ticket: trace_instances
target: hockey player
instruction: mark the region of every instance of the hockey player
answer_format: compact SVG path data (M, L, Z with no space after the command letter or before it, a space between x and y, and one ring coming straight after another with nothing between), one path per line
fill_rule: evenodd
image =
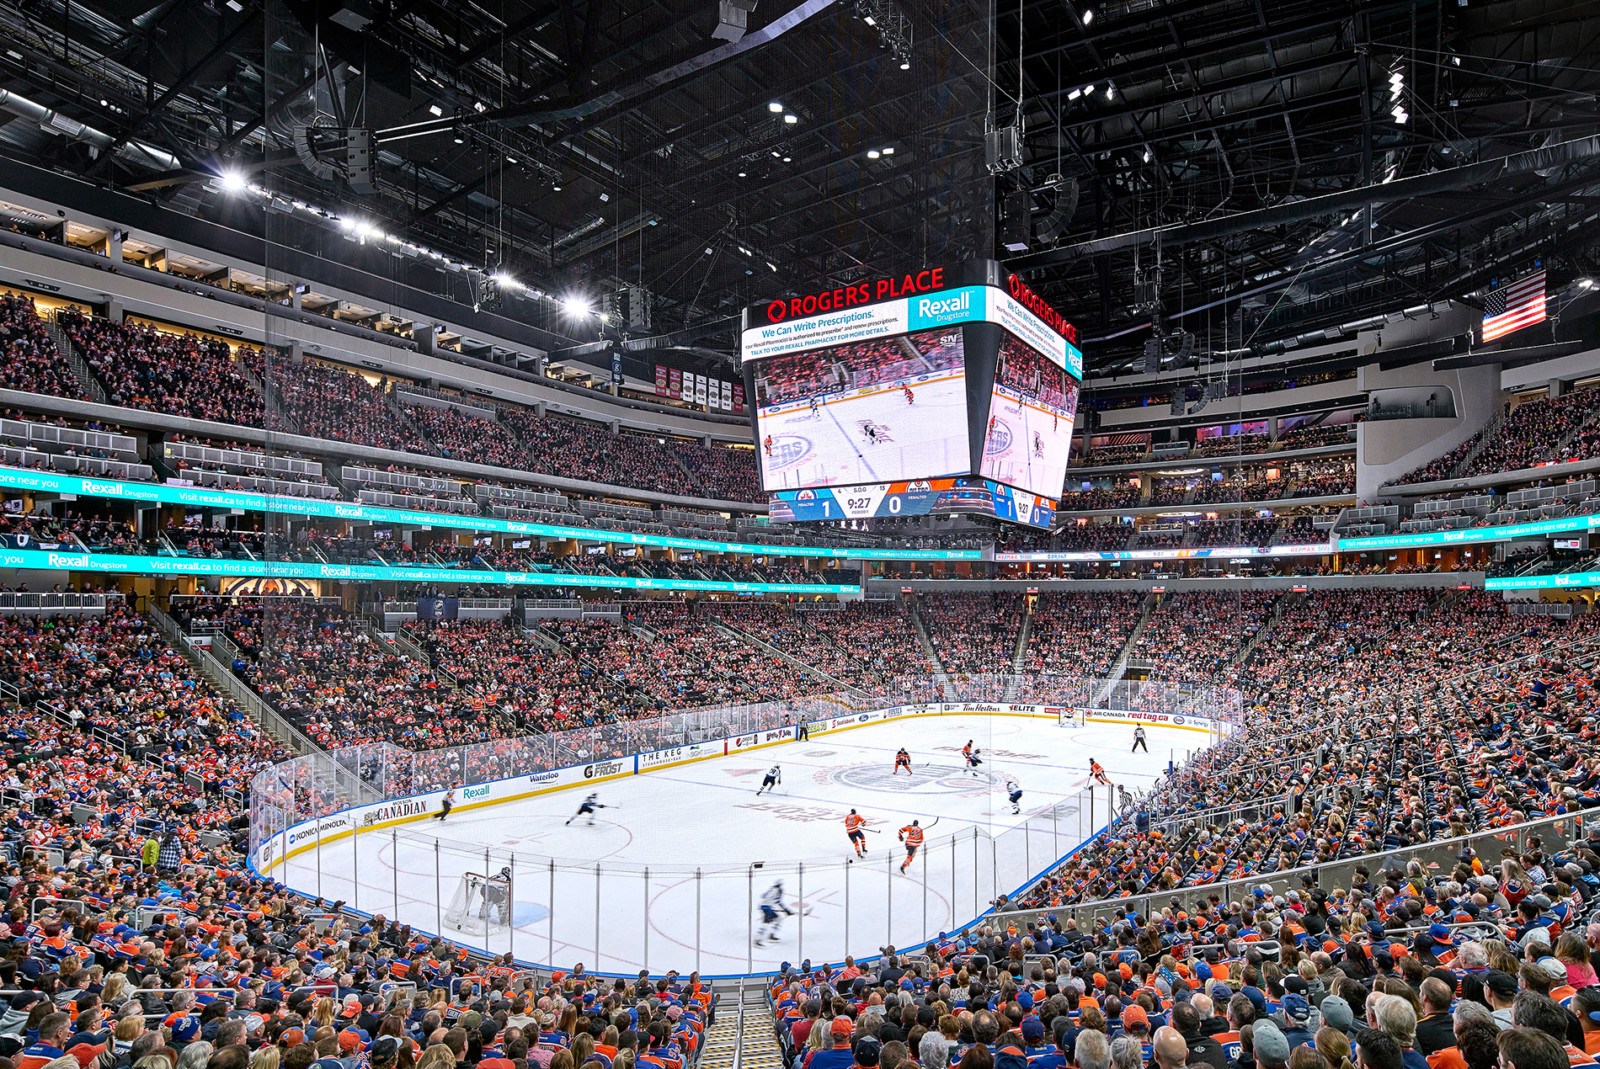
M1020 802L1023 791L1013 776L1008 776L1005 783L1008 798L1012 807L1012 812L1015 816L1020 813Z
M900 868L900 872L904 874L913 860L917 851L923 843L924 833L918 820L913 820L910 825L901 828L898 837L905 844L906 850L906 857Z
M782 916L793 916L793 911L784 903L781 880L776 882L764 894L759 906L761 923L758 927L754 946L762 946L768 941L777 942Z
M897 775L900 770L904 768L908 775L912 774L911 758L908 751L904 748L900 748L895 756L894 767L892 775Z
M981 750L974 749L970 739L964 747L962 752L965 760L967 773L975 777L979 774L977 769L982 765Z
M847 830L847 836L854 849L856 857L863 857L867 852L867 848L865 836L865 819L859 815L855 809L851 809L844 822Z
M435 815L434 819L442 821L448 816L454 805L455 793L454 789L449 789L442 800L440 807L440 811Z
M508 924L510 913L510 895L509 891L512 874L510 867L506 866L501 869L499 874L506 883L489 881L484 890L484 898L481 915L483 919L497 918L500 924Z
M1109 786L1109 780L1105 770L1095 759L1091 758L1089 763L1091 777L1096 783Z
M1134 735L1134 739L1132 748L1130 753L1142 749L1147 753L1149 752L1147 742L1145 728L1141 725L1136 725Z
M771 434L768 434L763 441L763 445L766 456L770 458L773 454L774 439Z
M757 792L757 797L781 784L781 766L775 764L766 773L760 787Z
M1039 432L1035 431L1033 435L1033 453L1035 458L1043 458L1044 454L1044 448L1042 438Z
M903 385L902 388L907 404L910 405L914 404L914 393L908 385Z
M819 404L816 396L809 398L809 413L811 417L815 419L820 417Z
M566 825L569 825L580 816L588 816L588 822L589 826L594 826L594 813L596 809L605 807L597 802L598 794L591 792L584 800L575 814L566 821Z

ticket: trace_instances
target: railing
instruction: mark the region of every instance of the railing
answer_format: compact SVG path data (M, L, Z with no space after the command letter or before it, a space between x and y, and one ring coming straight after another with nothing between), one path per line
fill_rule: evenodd
M210 646L190 641L170 616L153 608L150 615L169 643L177 649L189 651L210 680L238 704L269 734L290 748L303 753L313 753L321 749L295 726L264 701L235 676L230 666L232 661L243 658L243 652L219 630L213 627L203 629L210 632ZM225 663L212 652L213 647L222 648L229 660Z
M32 593L0 592L0 614L28 614L39 613L62 614L103 614L109 605L120 602L124 596L118 592L96 593Z
M88 450L121 454L131 460L138 457L137 440L132 436L99 431L93 431L29 421L0 419L0 438L12 441L40 442Z
M1447 874L1456 866L1463 847L1471 846L1490 864L1507 847L1518 856L1528 849L1531 837L1539 836L1545 854L1556 853L1577 843L1585 834L1586 814L1574 813L1474 832L1466 835L1306 865L1265 874L1174 889L1162 889L1116 898L1073 904L1027 908L1008 908L1002 912L1006 923L1018 926L1050 916L1078 919L1080 928L1089 923L1108 920L1119 911L1136 912L1143 917L1156 916L1165 909L1186 910L1197 908L1215 896L1225 902L1235 898L1250 898L1255 890L1266 886L1273 895L1303 888L1302 877L1312 877L1313 885L1327 889L1351 886L1358 866L1372 872L1387 868L1404 868L1413 860L1425 870Z

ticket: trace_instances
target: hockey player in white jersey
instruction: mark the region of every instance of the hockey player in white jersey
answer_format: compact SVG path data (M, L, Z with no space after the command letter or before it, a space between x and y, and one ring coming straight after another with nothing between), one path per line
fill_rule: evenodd
M1007 776L1005 786L1012 809L1013 815L1020 814L1020 802L1023 791L1014 776Z
M775 764L766 773L760 787L756 793L759 796L781 784L781 766Z
M754 946L761 946L768 942L776 942L779 937L779 931L783 917L795 915L784 901L781 879L775 882L763 895L759 907L761 922L758 926Z

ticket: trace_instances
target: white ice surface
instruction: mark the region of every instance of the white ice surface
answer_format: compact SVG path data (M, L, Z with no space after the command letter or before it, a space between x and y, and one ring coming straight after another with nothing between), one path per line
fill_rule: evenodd
M341 840L291 859L278 877L290 886L435 931L462 872L514 868L512 925L475 933L443 927L443 935L521 960L617 973L699 969L708 974L738 974L808 957L815 962L874 953L884 942L907 948L980 915L997 892L1012 892L1105 824L1108 791L1099 789L1091 818L1085 790L1089 757L1100 759L1115 783L1137 791L1158 777L1169 759L1207 745L1205 735L1171 728L1148 727L1150 753L1133 753L1130 725L1061 726L1044 718L952 714L897 720L602 783L596 820L564 824L588 790L580 787ZM756 903L777 878L795 915L784 919L778 942L752 947ZM922 855L904 876L895 831L915 817L931 827ZM853 863L842 820L852 806L870 820L869 855ZM978 778L963 773L959 748L971 738L986 762ZM1013 817L1003 789L1008 773L1023 787L1022 814ZM769 796L755 797L764 772L781 764L784 784ZM893 754L903 744L913 755L914 775L891 776Z

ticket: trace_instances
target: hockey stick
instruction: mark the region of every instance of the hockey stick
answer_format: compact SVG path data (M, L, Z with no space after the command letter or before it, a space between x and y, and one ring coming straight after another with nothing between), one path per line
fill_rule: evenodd
M935 817L928 825L924 827L924 831L933 827L938 823L940 819L939 817Z

